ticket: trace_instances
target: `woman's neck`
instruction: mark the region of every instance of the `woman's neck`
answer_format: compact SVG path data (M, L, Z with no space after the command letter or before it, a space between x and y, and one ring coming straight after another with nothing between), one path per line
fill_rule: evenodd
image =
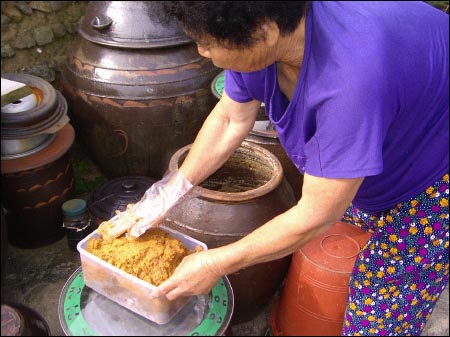
M305 29L306 15L300 23L296 30L292 33L286 36L280 36L277 53L278 57L277 63L281 64L287 67L300 68L303 60L305 47Z

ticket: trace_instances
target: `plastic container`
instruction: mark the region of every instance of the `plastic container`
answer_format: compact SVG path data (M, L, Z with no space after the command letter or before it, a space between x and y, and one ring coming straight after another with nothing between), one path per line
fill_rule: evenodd
M85 200L81 199L72 199L67 201L62 204L63 220L63 226L65 229L69 248L73 251L76 251L76 247L79 241L86 237L90 233L92 232L93 228L91 225L92 222L89 216L86 212L87 205Z
M97 238L100 236L96 230L78 243L77 248L80 254L83 277L86 285L97 292L130 310L158 324L166 324L185 306L191 297L182 297L170 302L164 297L153 299L148 297L156 287L155 286L132 275L112 265L90 253L86 249L87 243L90 238ZM182 242L185 246L191 250L195 250L195 246L200 246L205 250L209 249L205 244L191 237L169 228L162 225L158 227Z

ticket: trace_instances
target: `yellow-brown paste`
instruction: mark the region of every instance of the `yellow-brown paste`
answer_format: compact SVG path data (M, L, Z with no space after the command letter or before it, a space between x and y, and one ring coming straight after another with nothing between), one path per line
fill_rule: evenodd
M90 253L130 274L135 276L156 286L163 282L172 275L175 269L184 257L192 253L183 243L168 233L156 228L152 228L135 240L128 240L124 235L112 240L105 240L101 237L97 238L91 238L87 244L86 250Z

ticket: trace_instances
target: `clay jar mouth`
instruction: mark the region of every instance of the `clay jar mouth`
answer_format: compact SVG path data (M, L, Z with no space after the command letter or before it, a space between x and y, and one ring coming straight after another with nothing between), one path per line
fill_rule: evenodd
M269 151L260 146L244 141L221 167L214 173L200 184L194 188L194 193L198 196L204 198L233 202L243 201L256 198L267 194L274 190L281 182L283 178L283 169L281 164L277 157ZM173 171L179 168L185 159L192 145L192 143L176 151L169 162L169 170Z

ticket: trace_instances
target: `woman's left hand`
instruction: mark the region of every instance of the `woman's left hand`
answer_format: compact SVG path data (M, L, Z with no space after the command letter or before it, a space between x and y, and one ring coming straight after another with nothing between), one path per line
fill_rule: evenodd
M181 296L188 296L206 294L214 287L220 278L225 275L222 272L223 268L219 266L214 256L217 256L213 250L206 250L186 256L178 266L171 277L162 283L152 292L151 297L156 298L165 295L168 300L174 300Z

